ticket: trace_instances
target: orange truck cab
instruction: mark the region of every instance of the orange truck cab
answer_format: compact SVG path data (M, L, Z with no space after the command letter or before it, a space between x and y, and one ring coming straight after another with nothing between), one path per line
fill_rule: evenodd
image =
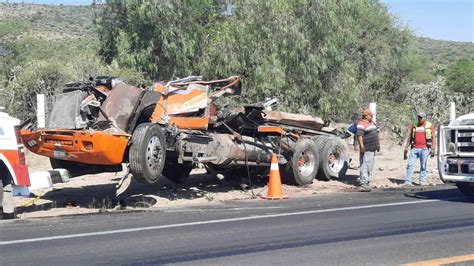
M26 160L24 151L24 147L21 141L20 132L20 121L17 119L10 116L6 113L0 111L0 175L10 177L14 185L19 186L30 186L29 172L26 164Z

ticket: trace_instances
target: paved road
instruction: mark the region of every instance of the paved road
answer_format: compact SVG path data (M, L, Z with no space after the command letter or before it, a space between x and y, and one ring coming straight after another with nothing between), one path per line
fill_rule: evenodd
M25 265L104 264L163 264L172 263L192 265L226 264L289 265L320 265L397 264L459 256L465 256L460 259L474 264L474 202L465 200L457 190L451 187L446 187L433 191L377 191L369 193L350 193L327 195L316 195L309 197L279 201L266 201L262 200L231 202L206 206L198 206L142 212L105 214L15 221L0 221L0 265L19 264Z

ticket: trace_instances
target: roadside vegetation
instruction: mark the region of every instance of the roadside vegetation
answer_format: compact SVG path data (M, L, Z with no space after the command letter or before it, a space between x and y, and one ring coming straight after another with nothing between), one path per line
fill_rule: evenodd
M434 40L416 37L389 13L386 6L374 0L337 1L285 0L266 1L252 0L193 0L162 1L159 5L151 1L132 1L110 0L105 5L68 6L0 4L0 47L6 51L6 56L0 56L0 105L4 105L9 112L22 119L35 116L35 93L46 93L49 97L60 91L64 83L101 74L117 76L134 85L148 84L155 80L164 80L198 74L208 78L218 78L234 75L242 75L244 88L238 102L255 102L270 97L279 97L281 110L312 114L334 121L349 122L351 115L373 100L379 103L378 120L389 129L402 135L415 108L426 110L436 122L447 121L448 101L457 101L459 114L473 111L472 102L474 95L474 44Z

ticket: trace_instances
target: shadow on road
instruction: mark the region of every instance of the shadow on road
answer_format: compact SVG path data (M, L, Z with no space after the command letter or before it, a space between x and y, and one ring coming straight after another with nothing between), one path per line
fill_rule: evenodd
M456 202L470 203L474 203L474 198L469 198L464 196L457 188L446 185L446 188L444 189L420 191L415 191L405 192L405 196L414 198L423 199L433 199L445 201Z
M192 174L184 184L175 184L163 177L154 184L140 183L133 180L130 186L120 200L115 197L115 183L90 185L78 187L70 187L55 189L44 194L41 198L49 202L38 204L34 203L29 206L18 206L17 211L19 214L29 212L49 210L55 208L71 208L78 207L90 209L111 209L115 207L119 204L123 206L138 208L144 208L151 207L157 203L157 199L162 198L171 201L179 200L183 199L188 200L193 200L199 198L203 198L210 202L213 201L213 194L218 193L223 193L235 190L245 190L250 187L257 188L265 187L266 183L262 178L254 179L250 182L243 178L229 177L224 180L219 180L207 174ZM117 183L119 179L113 179Z
M388 178L391 183L393 184L400 185L404 183L405 181L404 179Z
M358 180L357 180L359 177L359 175L352 175L348 174L350 175L346 175L337 179L337 181L339 181L346 184L351 185L358 186L359 184Z

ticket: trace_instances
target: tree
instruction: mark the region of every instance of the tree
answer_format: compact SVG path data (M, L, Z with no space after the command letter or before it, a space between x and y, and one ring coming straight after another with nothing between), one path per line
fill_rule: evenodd
M463 93L467 96L474 97L474 61L467 59L462 59L450 65L445 72L446 78L446 84L448 88L455 92Z
M285 0L262 1L256 0L243 0L225 1L219 0L131 1L109 0L103 12L97 15L102 58L121 67L129 67L144 72L150 79L163 80L194 74L200 74L210 78L216 78L232 75L242 75L244 83L242 100L250 102L259 101L269 97L278 97L283 110L318 114L331 119L345 117L357 106L364 102L376 100L385 94L394 94L412 71L408 58L412 37L410 32L397 24L384 5L374 0L343 0L339 1Z

